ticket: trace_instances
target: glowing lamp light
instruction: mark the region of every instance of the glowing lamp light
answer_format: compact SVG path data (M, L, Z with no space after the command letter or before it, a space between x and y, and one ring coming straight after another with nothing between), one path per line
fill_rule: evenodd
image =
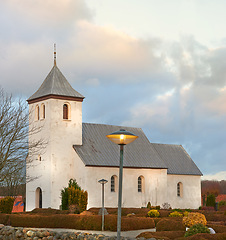
M126 145L132 142L139 137L130 132L123 129L119 129L121 130L112 133L106 136L108 139L115 143L119 145Z

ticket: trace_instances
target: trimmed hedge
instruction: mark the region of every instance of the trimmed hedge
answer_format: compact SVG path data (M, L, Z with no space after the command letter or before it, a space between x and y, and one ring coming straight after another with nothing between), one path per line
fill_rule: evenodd
M163 219L159 221L156 225L156 230L157 232L162 231L185 231L186 229L182 222L182 220L178 221L173 219L174 218L169 218L171 219Z
M217 233L221 233L226 232L226 226L225 225L211 224L207 224L207 226L213 229L215 229L213 230Z
M10 222L12 226L17 227L25 227L48 228L63 228L83 230L94 230L101 231L101 216L91 215L91 216L71 214L69 215L61 214L45 216L46 215L35 215L15 214L11 214L10 217ZM154 228L155 226L154 220L150 218L142 217L130 218L132 217L122 217L121 227L122 231L125 231L143 229ZM117 231L117 215L105 215L105 230L112 231Z
M179 237L183 237L185 233L185 231L164 231L160 232L144 232L138 235L136 238L139 238L143 237L148 239L149 238L164 238L164 240L167 239L174 239Z

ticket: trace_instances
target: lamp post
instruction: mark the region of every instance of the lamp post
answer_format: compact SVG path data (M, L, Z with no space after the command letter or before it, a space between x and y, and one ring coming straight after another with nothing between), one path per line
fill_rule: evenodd
M112 133L106 136L108 139L117 144L120 145L120 158L119 177L119 183L118 202L118 207L117 226L117 240L120 240L121 230L121 212L122 194L122 187L123 169L123 151L124 145L128 144L134 141L134 140L139 137L130 132L123 129L119 129L121 130Z
M104 183L105 185L108 181L104 179L102 179L98 181L101 185L102 183L102 231L104 231Z

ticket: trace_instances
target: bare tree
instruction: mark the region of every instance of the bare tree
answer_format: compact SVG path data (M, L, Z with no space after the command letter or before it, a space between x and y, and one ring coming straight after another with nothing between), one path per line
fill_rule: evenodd
M29 128L29 111L26 103L24 100L18 99L17 100L13 99L11 95L6 94L1 88L0 90L0 182L1 186L5 186L12 187L12 185L24 184L25 183L32 180L28 175L26 179L26 161L28 164L31 160L33 155L35 154L45 147L45 143L43 139L41 139L28 143L28 136L32 136L40 132L40 127L33 126ZM14 191L11 191L13 195Z

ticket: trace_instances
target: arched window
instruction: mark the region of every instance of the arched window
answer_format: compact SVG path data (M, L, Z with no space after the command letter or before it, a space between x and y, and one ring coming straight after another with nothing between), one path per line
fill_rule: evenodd
M182 197L183 193L183 184L180 182L178 182L177 185L177 195L178 197Z
M144 192L144 177L143 176L139 176L138 179L138 192Z
M36 208L42 208L42 191L40 187L39 186L36 190L36 194L35 203Z
M39 107L40 106L36 105L35 112L35 119L38 120L40 119Z
M117 176L115 175L114 174L111 178L111 192L116 192L117 191L116 187L117 189Z
M69 104L64 104L63 107L63 119L69 119L69 109L67 108L69 108L68 105Z
M38 155L38 160L41 161L42 160L41 155Z
M45 119L45 105L43 103L41 106L41 118L44 119Z

